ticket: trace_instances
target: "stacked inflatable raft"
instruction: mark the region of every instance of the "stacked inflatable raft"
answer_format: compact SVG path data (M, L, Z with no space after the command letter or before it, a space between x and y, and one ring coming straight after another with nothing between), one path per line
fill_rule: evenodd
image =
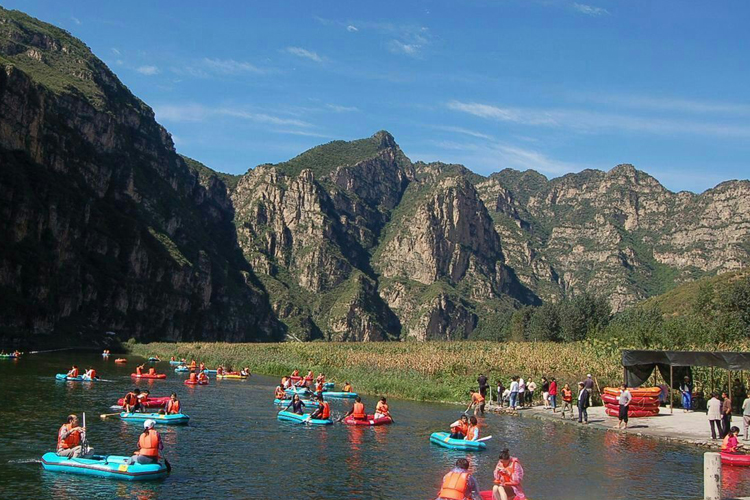
M659 414L659 395L661 391L658 387L651 387L649 388L642 388L628 389L632 397L629 407L628 413L628 417L633 418L655 416ZM603 391L602 398L606 408L606 413L611 416L619 417L619 398L621 391L619 388L605 387Z

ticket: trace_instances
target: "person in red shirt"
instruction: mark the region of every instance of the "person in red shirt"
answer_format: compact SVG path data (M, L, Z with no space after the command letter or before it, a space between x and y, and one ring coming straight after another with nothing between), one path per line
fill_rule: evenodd
M553 376L550 380L549 395L549 403L554 413L556 413L556 400L558 389L556 380Z

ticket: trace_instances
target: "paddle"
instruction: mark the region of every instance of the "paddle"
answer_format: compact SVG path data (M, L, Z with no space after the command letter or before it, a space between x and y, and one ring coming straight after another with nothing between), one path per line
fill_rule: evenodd
M492 438L493 436L491 435L477 440L474 442L479 442L488 440Z
M172 468L170 463L167 459L166 457L162 457L164 460L166 468L168 473L171 473Z
M103 414L100 415L100 418L105 419L108 417L115 416L119 416L120 414L120 412L117 413Z
M83 428L84 430L82 434L82 447L81 445L82 450L82 454L85 456L87 453L88 445L86 437L86 415L84 411L83 413Z

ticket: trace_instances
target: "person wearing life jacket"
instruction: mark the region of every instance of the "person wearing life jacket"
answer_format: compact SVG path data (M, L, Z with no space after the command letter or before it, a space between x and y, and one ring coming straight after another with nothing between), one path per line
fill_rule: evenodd
M77 366L75 365L73 365L71 369L67 374L67 377L74 378L78 377L79 375L79 370Z
M198 383L205 384L207 384L209 379L208 378L206 374L202 371L200 371L197 377Z
M479 430L477 418L474 416L469 417L469 424L464 440L472 441L476 441L479 437Z
M316 379L316 382L320 383L325 384L325 376L323 373L319 373L319 374Z
M176 360L175 356L171 356L170 361L175 362L173 361L177 361Z
M309 370L307 375L305 376L305 380L306 384L312 384L314 377L313 371L311 370Z
M721 452L732 453L737 453L739 444L738 437L740 430L737 426L732 426L727 434L724 438L721 447Z
M525 500L526 497L522 490L521 485L524 474L523 468L517 458L510 456L508 449L503 449L500 454L498 462L494 471L494 475L493 500Z
M352 388L351 384L347 381L344 386L343 388L343 392L352 392Z
M144 364L142 364L136 367L136 375L140 377L143 374Z
M136 412L142 409L139 398L141 391L136 387L133 391L129 392L124 396L123 401L123 408L124 412L129 413Z
M246 377L250 376L251 373L249 367L245 367L240 371L240 375L244 377Z
M177 398L177 393L171 393L170 400L167 404L166 411L167 414L177 414L181 413L181 406L180 402Z
M331 414L330 407L330 403L324 401L323 397L319 395L317 399L319 405L317 409L311 414L310 419L315 419L326 420L330 419Z
M464 439L468 431L468 418L466 414L462 414L460 419L454 422L450 426L450 430L451 432L450 437L454 439Z
M143 390L138 396L139 403L141 408L145 409L147 406L146 404L150 395L150 391L148 390Z
M197 373L196 375L195 371L191 371L189 375L189 377L188 381L192 384L196 384L198 382Z
M390 417L389 408L387 401L385 397L381 397L380 401L378 401L374 415L374 419Z
M291 387L291 381L290 377L284 376L281 380L281 385L283 389L287 389Z
M275 389L274 394L274 398L280 400L282 400L286 398L286 394L282 386L278 385Z
M222 366L221 365L217 367L217 375L222 375L224 374L224 370Z
M150 367L148 371L148 374L151 375L156 375L156 371L154 367Z
M444 476L441 489L436 500L480 500L481 498L477 481L469 471L470 464L466 458L461 458L457 460L454 468Z
M342 419L347 417L351 415L355 420L366 420L367 418L365 407L361 400L361 397L357 396L353 405L351 409L346 413Z
M295 378L299 377L299 370L296 369L292 372L291 377Z
M160 456L160 452L163 448L163 444L160 435L154 428L156 421L149 419L144 422L144 432L139 436L138 445L139 450L135 452L126 462L129 466L137 463L145 465L157 463Z
M85 428L79 426L78 416L72 414L67 417L66 423L61 426L58 432L56 454L62 457L75 458L83 456L84 452L82 444L82 435L85 431ZM87 454L91 454L93 450L87 450Z
M84 373L84 378L88 380L93 380L98 379L97 373L95 369L91 367Z
M199 369L200 372L203 372L206 368L206 366L204 362L200 362Z
M481 395L479 391L470 390L471 397L471 401L466 409L467 413L471 407L474 406L474 415L477 415L480 411L482 415L484 415L485 403L485 397Z
M197 364L195 360L193 359L192 359L189 367L191 371L195 371L197 367Z

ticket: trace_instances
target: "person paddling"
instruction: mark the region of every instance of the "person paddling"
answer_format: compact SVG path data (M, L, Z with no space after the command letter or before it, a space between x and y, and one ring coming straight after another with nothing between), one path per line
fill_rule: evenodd
M310 419L317 419L326 420L330 419L331 414L330 407L330 403L325 401L321 395L317 396L317 400L319 404L318 408L311 414Z
M201 371L200 371L197 376L197 382L200 384L207 384L209 379L205 372Z
M141 391L137 387L132 391L128 392L123 399L123 410L127 413L132 413L141 410L140 398L139 398Z
M80 427L78 417L72 414L67 417L66 423L61 426L58 432L56 455L63 457L74 458L84 456L84 450L82 444L82 434L85 433L85 427ZM85 455L90 455L94 452L92 448L85 451Z
M249 368L247 366L240 371L240 375L244 377L246 377L250 376L251 373Z
M181 406L180 402L177 398L177 393L171 393L170 400L167 404L166 411L167 414L181 414Z
M127 465L140 464L145 465L158 463L160 452L163 448L163 444L159 433L154 428L156 421L149 419L144 422L144 432L139 436L138 445L139 450L135 452L133 456L126 461Z
M467 431L464 440L473 441L477 441L479 438L478 419L474 416L469 417L469 423Z
M450 438L455 439L463 439L468 431L468 418L466 414L462 414L460 419L454 422L450 426L450 432L451 430Z
M72 378L77 378L79 375L79 370L77 366L78 365L73 365L71 369L67 374L67 377Z
M286 408L285 411L288 411L292 407L292 412L301 415L304 413L302 408L306 406L300 398L298 394L295 394L291 401Z
M526 497L522 490L521 485L524 473L523 469L517 458L511 457L507 448L502 450L499 456L499 460L494 471L495 486L493 488L493 500L525 500Z
M381 397L380 401L377 403L375 412L374 419L387 418L391 418L389 411L389 406L385 397Z
M93 367L89 367L89 369L85 372L84 377L85 379L90 380L98 380L99 378L96 371Z
M436 500L481 500L478 482L469 471L470 464L466 458L459 458L456 462L455 467L444 476L441 489Z
M343 392L347 393L352 392L352 388L351 384L347 381L344 386L343 388Z
M143 369L146 367L144 366L146 365L142 364L136 367L136 374L138 377L142 376L143 372Z
M352 407L342 418L342 420L347 417L351 415L355 420L366 420L367 418L365 406L362 402L361 397L357 396L354 403Z
M286 394L282 386L281 385L277 385L275 389L274 394L275 399L282 400L286 398Z

